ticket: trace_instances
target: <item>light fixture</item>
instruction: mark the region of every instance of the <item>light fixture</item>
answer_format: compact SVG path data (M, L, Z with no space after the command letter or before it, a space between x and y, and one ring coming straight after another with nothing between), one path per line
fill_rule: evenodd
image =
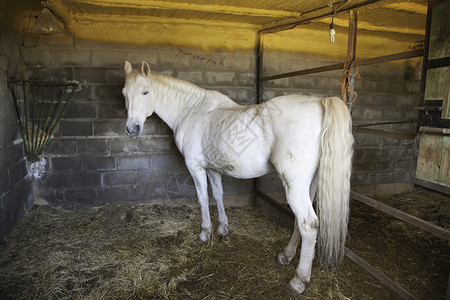
M49 9L50 3L47 1L42 1L41 3L44 8L39 16L36 21L31 31L32 34L44 35L48 35L59 34L63 33L64 31L58 22L55 17Z

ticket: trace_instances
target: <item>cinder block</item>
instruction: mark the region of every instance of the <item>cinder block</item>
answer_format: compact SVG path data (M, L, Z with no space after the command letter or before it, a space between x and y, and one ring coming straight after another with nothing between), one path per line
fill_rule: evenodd
M50 50L51 58L51 66L90 66L92 59L91 50L71 49L60 49L54 50Z
M16 144L8 145L4 150L6 167L10 167L15 165L22 160L25 155L24 151L24 147L23 143L20 143Z
M141 170L143 171L138 171L136 176L137 180L137 183L140 185L163 186L167 183L168 176L167 171L163 170Z
M112 100L117 101L123 101L122 90L123 88L123 84L119 85L111 85L107 84L109 85L96 85L95 88L95 94L96 100L101 101L108 101Z
M71 33L64 33L63 35L61 34L48 36L40 35L39 38L39 48L71 48L73 49L75 45L74 39L74 35Z
M241 104L246 105L254 104L256 99L255 98L250 96L251 92L252 94L252 89L244 88L232 88L234 89L229 89L226 93L227 97L228 95L232 100Z
M251 179L238 179L226 176L223 176L224 195L226 196L235 195L248 194L252 193L253 187L253 180Z
M323 90L340 90L340 78L331 78L321 77L317 77L315 83L316 89Z
M378 97L378 107L393 107L395 104L395 95L393 94L379 94Z
M103 179L103 186L114 186L131 185L135 185L136 183L136 172L114 172L102 173Z
M254 73L240 73L238 77L238 84L241 86L246 86L255 87L256 85L256 77Z
M68 104L67 108L64 113L63 117L64 119L79 118L96 118L97 116L95 103L91 102L71 101L72 102Z
M155 138L143 139L142 140L142 151L147 152L169 152L174 153L172 152L178 153L178 149L177 149L173 139L173 137L153 137Z
M184 159L181 155L182 154L163 154L159 155L151 155L149 159L151 169L180 169L185 168Z
M264 87L271 88L281 88L286 89L290 87L290 79L288 78L283 78L281 79L271 80L264 83Z
M87 82L90 84L96 83L103 84L107 83L106 78L106 74L105 76L106 69L101 67L93 67L87 66L89 67L74 67L73 70L74 74L74 78L82 82Z
M77 150L78 154L96 154L107 153L108 151L108 145L106 140L102 139L94 140L96 139L81 139L77 140Z
M157 187L145 185L144 186L140 185L134 187L126 189L127 195L127 201L136 201L140 202L149 201L157 199L164 199L166 198L166 194L165 187Z
M148 169L149 167L149 158L146 156L120 156L118 162L118 169L121 170L139 170Z
M41 68L50 65L50 52L48 49L36 48L25 48L24 51L24 57L27 57L27 67Z
M10 182L11 186L14 186L18 184L22 181L23 181L26 176L27 176L26 163L24 160L16 165L10 168L9 171Z
M255 59L253 56L237 53L239 54L226 54L224 57L222 65L224 70L231 70L245 72L255 72Z
M60 135L63 136L92 136L93 132L93 126L92 121L77 121L61 120L59 124L60 130Z
M9 180L9 176L7 170L3 171L5 172L0 173L0 195L1 195L5 193L9 190L10 185ZM1 213L0 215L0 219L2 217ZM1 202L1 197L0 200Z
M52 158L51 159L51 169L54 171L78 171L82 169L82 159L80 158L68 157L54 157Z
M97 172L72 172L71 175L72 186L76 188L98 187L101 186L101 174Z
M149 119L148 117L146 121L144 124L144 135L159 135L172 136L173 132L168 125L165 124L157 115L153 114Z
M54 190L57 189L64 189L69 188L71 184L69 172L60 172L52 170L49 170L49 171L46 175L43 182L43 186L45 186L45 188Z
M166 189L166 197L164 197L168 199L191 198L197 198L197 195L195 185L191 176L185 169L181 171L177 171L169 172L167 176Z
M90 157L83 159L83 160L86 170L95 170L99 171L110 170L115 170L117 169L116 164L116 158L114 157Z
M169 68L184 69L190 69L191 61L191 57L186 55L182 55L178 54L174 51L168 51L164 52L159 52L158 55L158 62L157 64L158 68L163 69Z
M92 50L92 65L96 67L116 67L114 68L122 67L123 70L124 62L126 60L128 60L127 55L127 51L125 50L111 50L113 49L105 50L100 50L94 49L96 50Z
M111 152L115 153L126 152L126 153L141 152L141 139L130 139L132 138L125 139L119 138L121 139L112 139L110 142L110 146Z
M125 75L123 69L124 68L108 68L107 70L106 68L105 75L106 83L110 84L119 85L123 85L125 80Z
M413 107L418 105L419 101L419 96L417 95L411 94L407 95L403 94L399 94L396 99L395 106L398 107Z
M64 190L63 194L64 200L63 206L67 208L76 209L81 209L90 207L94 206L96 198L95 199L96 194L94 189L90 188L84 189L74 189Z
M94 135L97 136L107 136L111 137L118 136L125 136L126 134L125 129L126 119L122 119L124 120L103 120L95 121L94 124Z
M211 70L219 70L224 69L224 65L227 58L225 53L207 53L190 49L186 49L177 47L176 50L178 56L185 56L191 58L192 69Z
M124 100L122 98L121 101L116 101L102 102L97 104L98 110L98 117L101 119L126 119L127 117L127 112L125 106Z
M382 184L379 184L375 185L375 195L379 196L388 195L393 195L395 190L395 184L393 183L386 183Z
M77 102L78 100L81 101L94 101L95 99L95 93L94 95L95 89L95 85L93 85L89 83L84 82L80 82L81 90L74 93L73 94L71 100Z
M53 139L50 139L49 143L45 151L46 154L75 154L76 152L76 145L75 140L60 139L56 138L51 138Z
M290 78L292 88L299 89L315 89L316 87L316 79L315 77L307 76L296 76L298 77L294 77Z
M27 71L28 78L31 80L46 81L68 81L73 80L73 72L71 67L51 67L47 66L43 68L32 68Z
M400 74L402 70L401 68L388 65L389 64L380 64L377 69L378 73L378 79L387 80L391 80L389 79L396 80L400 78Z
M200 85L204 84L204 78L203 71L179 71L177 77L178 78L195 84Z
M234 85L236 81L236 73L234 72L229 72L211 71L207 71L206 74L207 84L210 85Z
M377 79L378 77L378 67L374 65L368 65L366 66L358 66L358 72L360 75L362 79Z

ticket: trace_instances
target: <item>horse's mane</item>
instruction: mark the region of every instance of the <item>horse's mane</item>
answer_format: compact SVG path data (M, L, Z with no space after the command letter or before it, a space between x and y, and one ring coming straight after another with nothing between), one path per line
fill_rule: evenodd
M165 92L186 93L192 94L190 93L196 93L199 91L204 91L204 89L190 82L167 75L164 74L151 72L152 80L161 83L156 86L162 90Z

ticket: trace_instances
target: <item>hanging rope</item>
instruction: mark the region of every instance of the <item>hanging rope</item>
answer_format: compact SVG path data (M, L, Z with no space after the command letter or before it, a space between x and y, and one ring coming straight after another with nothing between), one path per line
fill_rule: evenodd
M340 83L343 101L348 105L354 102L357 98L357 93L354 91L350 89L350 84L352 73L353 68L354 70L354 77L359 78L357 79L361 78L356 66L355 67L355 62L353 59L352 61L348 61L344 63L344 67L343 72ZM348 100L348 94L352 95L351 100Z

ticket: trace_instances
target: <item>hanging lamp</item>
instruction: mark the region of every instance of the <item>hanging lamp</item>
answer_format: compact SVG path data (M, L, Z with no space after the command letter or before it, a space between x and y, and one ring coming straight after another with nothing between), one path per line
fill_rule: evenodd
M38 17L31 31L32 34L47 35L60 34L64 32L60 25L52 13L49 8L50 4L48 1L42 1L41 3L44 8L41 13Z

